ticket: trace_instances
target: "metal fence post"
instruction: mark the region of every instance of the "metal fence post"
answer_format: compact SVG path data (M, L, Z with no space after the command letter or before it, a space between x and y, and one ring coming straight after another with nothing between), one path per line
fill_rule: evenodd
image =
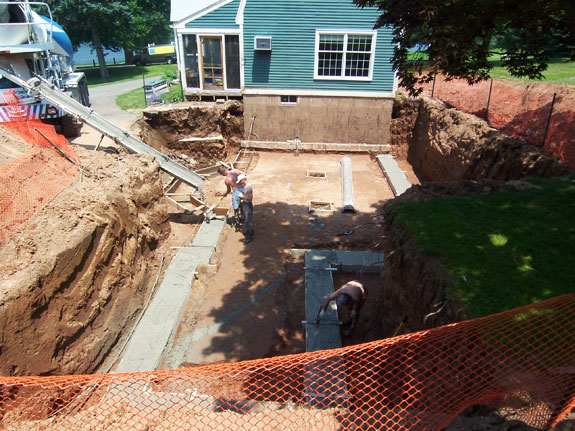
M488 124L489 122L488 115L489 111L491 95L492 94L493 78L491 78L489 91L486 109L485 119Z
M549 113L546 126L542 144L543 147L547 138L549 128L554 106L555 101L556 97L556 93L554 93L553 96Z
M142 75L143 81L143 88L144 94L145 104L146 108L148 105L148 101L146 96L145 79L145 74Z

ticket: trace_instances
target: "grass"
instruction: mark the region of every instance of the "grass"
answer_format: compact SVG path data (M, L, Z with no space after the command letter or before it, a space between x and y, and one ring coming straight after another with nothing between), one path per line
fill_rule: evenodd
M146 102L143 87L141 88L135 89L121 95L116 98L116 104L123 110L138 109L142 109L146 107ZM169 92L161 95L163 102L168 103L182 101L181 90L181 84L179 84L170 86Z
M161 65L131 66L132 65L120 66L108 67L108 70L110 79L107 83L102 81L99 68L78 68L78 71L83 71L86 75L89 86L94 86L105 85L124 81L128 81L144 77L148 78L156 76L168 76L171 80L177 76L177 65L159 64Z
M541 80L533 80L526 78L518 78L513 76L503 67L503 63L501 60L500 54L494 54L488 60L494 65L490 72L490 76L493 78L505 78L525 82L539 82L543 81L548 82L564 82L568 84L575 84L575 62L569 62L567 57L562 57L550 59L547 70L543 74L545 79ZM411 51L408 58L411 61L427 60L427 53L416 51Z
M575 242L575 178L548 179L529 180L538 187L520 191L505 191L488 195L465 198L436 199L431 201L405 203L397 208L397 221L414 234L422 250L437 255L448 270L451 283L448 289L448 295L457 298L464 306L470 318L485 316L575 291L575 254L572 249Z
M569 62L567 58L555 58L550 60L547 70L543 73L544 77L543 81L548 82L558 81L570 84L575 84L575 62ZM499 56L492 56L492 61L495 66L490 72L490 76L494 78L506 78L526 82L541 82L538 80L531 80L527 78L519 78L511 76L509 72L503 67Z
M116 98L116 103L122 110L138 109L142 109L146 107L146 102L143 87L144 78L148 84L152 77L161 77L169 81L173 80L177 75L177 65L172 65L163 64L159 65L133 66L128 65L124 66L116 66L108 68L110 79L108 82L102 82L99 68L77 68L85 73L90 87L110 84L138 79L142 79L142 87L123 94ZM164 103L176 102L182 100L181 89L181 84L171 86L168 93L161 96Z

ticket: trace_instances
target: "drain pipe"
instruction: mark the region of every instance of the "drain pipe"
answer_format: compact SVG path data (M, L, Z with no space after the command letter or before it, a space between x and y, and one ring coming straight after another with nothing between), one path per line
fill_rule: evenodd
M354 204L353 191L353 186L351 164L351 159L348 157L344 157L341 161L342 182L343 200L343 205L342 212L355 212Z

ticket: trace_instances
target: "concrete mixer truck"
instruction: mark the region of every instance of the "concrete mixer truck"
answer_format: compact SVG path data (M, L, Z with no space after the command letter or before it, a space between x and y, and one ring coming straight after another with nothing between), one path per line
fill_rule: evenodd
M84 73L75 71L72 43L63 29L52 18L51 11L47 3L28 1L0 1L0 122L13 121L15 113L14 106L9 104L15 93L19 100L18 115L27 119L38 119L55 125L57 131L68 137L79 136L81 122L58 107L50 104L20 87L8 77L15 76L24 81L34 77L41 77L50 82L54 87L70 96L85 106L90 105L87 81Z

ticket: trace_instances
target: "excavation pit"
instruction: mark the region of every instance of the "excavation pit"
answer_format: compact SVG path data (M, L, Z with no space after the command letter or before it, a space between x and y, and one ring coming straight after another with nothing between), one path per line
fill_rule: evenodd
M334 211L332 202L322 201L309 201L308 204L308 212L312 213L315 212L330 212Z
M312 171L308 170L306 176L307 178L318 179L326 179L326 173L323 171Z

